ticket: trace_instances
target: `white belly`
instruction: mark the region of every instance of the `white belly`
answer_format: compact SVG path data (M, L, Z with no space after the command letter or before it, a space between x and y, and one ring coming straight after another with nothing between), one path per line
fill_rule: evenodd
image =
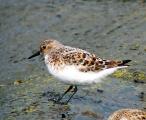
M103 70L99 72L83 72L79 71L76 67L72 65L73 66L67 66L62 69L58 70L56 70L50 66L48 64L47 67L49 71L53 76L62 81L69 84L91 84L101 82L102 78L106 77L107 75L111 74L115 71L120 68L124 68L122 67L117 67Z

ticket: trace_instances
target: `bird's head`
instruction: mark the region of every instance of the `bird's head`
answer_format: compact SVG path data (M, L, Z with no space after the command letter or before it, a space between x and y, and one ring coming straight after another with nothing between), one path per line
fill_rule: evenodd
M49 53L52 49L55 49L62 46L62 44L56 40L52 39L47 39L49 40L45 40L41 42L40 46L40 50L38 51L28 58L29 59L30 59L37 56L41 54L41 53L45 55L45 54Z

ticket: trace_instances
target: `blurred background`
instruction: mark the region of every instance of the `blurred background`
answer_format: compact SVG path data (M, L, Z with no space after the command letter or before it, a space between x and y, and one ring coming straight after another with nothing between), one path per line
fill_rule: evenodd
M109 115L114 111L123 108L137 108L145 110L146 108L146 30L146 4L144 0L22 0L0 0L0 81L0 120L58 120L62 119L69 120L106 120ZM81 48L94 53L98 56L107 59L132 59L131 66L127 69L120 70L105 79L102 83L92 86L80 86L78 92L68 105L61 105L55 104L47 99L58 97L68 86L54 79L47 71L42 58L41 57L37 57L31 60L26 59L33 53L39 49L39 42L48 38L53 38L58 40L66 45L68 45Z

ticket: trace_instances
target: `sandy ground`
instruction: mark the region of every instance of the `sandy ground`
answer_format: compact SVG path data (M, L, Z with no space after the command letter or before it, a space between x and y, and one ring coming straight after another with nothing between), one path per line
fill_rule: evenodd
M73 120L106 120L109 115L114 111L121 108L126 108L128 107L133 108L146 109L146 63L146 4L136 1L129 1L125 2L116 0L54 0L27 0L23 1L17 0L0 0L0 57L1 55L0 64L0 119L5 120L58 120L62 119ZM131 66L127 69L119 72L112 76L108 77L100 84L92 86L83 86L79 87L79 91L68 105L61 105L55 104L47 99L53 97L58 97L68 86L55 80L47 71L41 57L30 60L26 59L39 48L39 42L48 38L54 38L67 45L79 47L94 53L104 58L113 59L132 59ZM133 80L140 80L141 83L134 83ZM104 90L101 94L98 89ZM68 94L65 99L69 98Z

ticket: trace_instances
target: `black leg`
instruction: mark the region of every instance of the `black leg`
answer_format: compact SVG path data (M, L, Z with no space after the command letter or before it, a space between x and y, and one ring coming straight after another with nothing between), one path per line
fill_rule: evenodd
M77 86L75 86L74 91L74 92L66 102L66 104L70 101L73 96L74 96L78 89L77 90Z
M59 97L59 99L55 102L59 102L69 91L73 88L73 85L70 85L68 89L63 93L61 97Z

